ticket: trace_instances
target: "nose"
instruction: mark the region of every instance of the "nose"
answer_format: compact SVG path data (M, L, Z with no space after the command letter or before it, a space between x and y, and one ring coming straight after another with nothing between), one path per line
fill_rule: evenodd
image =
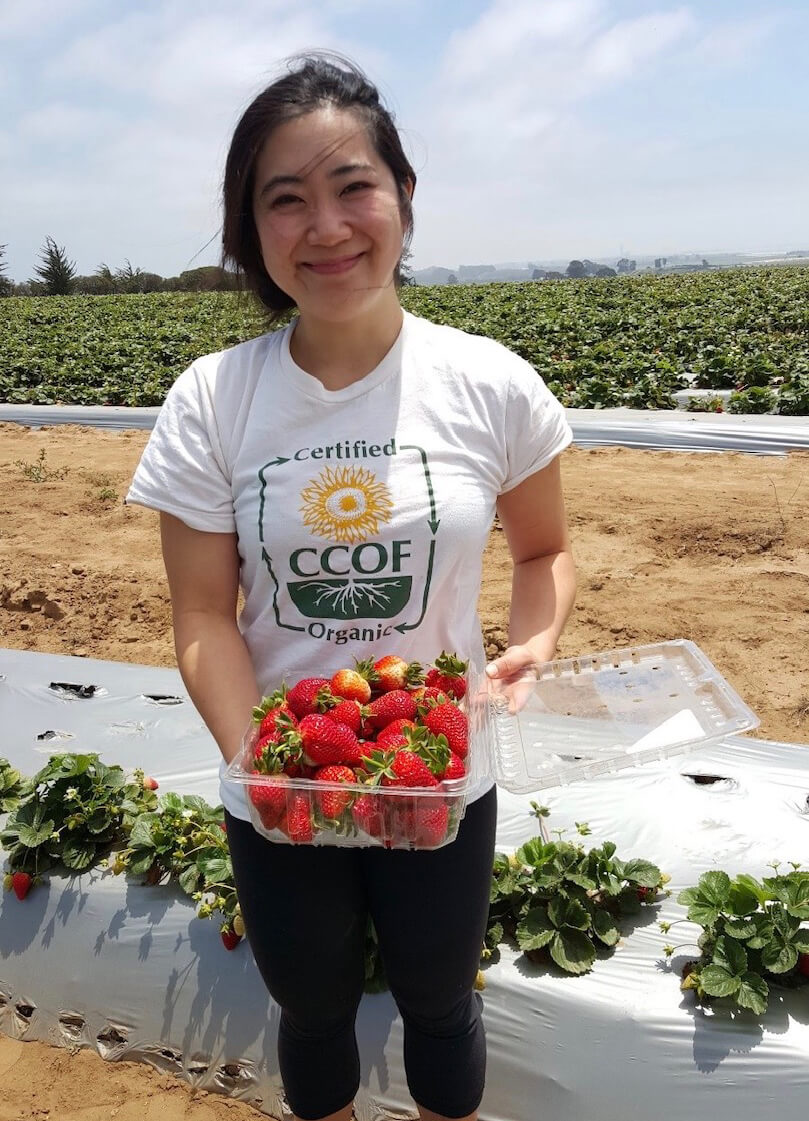
M313 204L310 211L307 237L309 244L317 245L332 246L339 244L352 236L352 229L338 199L320 200Z

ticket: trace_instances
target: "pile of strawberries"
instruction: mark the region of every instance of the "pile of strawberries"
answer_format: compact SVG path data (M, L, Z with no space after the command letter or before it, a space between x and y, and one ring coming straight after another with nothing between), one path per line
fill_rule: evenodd
M251 758L244 768L266 777L247 786L249 796L265 829L279 829L294 843L309 843L324 828L344 836L366 835L386 845L404 844L419 848L437 847L447 838L458 797L446 786L447 797L417 795L465 777L468 746L468 721L459 704L465 695L467 663L444 651L428 669L394 655L357 662L353 669L341 669L330 678L310 677L270 694L252 714L256 729L250 740ZM391 791L413 791L413 796L383 796Z

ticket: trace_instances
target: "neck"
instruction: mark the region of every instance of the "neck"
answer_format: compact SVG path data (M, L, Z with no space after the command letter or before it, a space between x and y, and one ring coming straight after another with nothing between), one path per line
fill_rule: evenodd
M394 344L402 326L403 312L397 299L382 311L377 308L372 315L347 322L331 322L314 319L310 316L298 318L290 342L290 353L296 364L320 381L326 389L333 390L344 388L361 379L376 368Z

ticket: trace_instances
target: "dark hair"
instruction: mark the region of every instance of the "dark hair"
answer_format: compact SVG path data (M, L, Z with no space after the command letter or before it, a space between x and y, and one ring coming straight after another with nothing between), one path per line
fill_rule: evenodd
M287 73L266 87L246 109L235 129L226 161L223 188L223 266L233 265L247 287L253 290L274 319L295 306L295 302L273 282L265 268L253 215L252 200L256 160L266 140L278 126L327 105L354 112L366 127L375 150L391 171L397 187L404 230L403 249L408 247L412 236L413 220L410 194L416 182L416 175L404 152L392 114L381 103L378 91L356 65L338 55L309 54L289 60ZM398 263L393 278L397 286L401 281Z

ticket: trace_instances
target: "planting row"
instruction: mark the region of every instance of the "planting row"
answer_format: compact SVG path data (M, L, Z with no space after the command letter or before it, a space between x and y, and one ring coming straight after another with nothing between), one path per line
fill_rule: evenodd
M728 269L701 274L406 288L401 291L404 307L428 319L497 339L532 363L567 408L675 408L674 391L689 388L733 390L732 411L809 415L809 268ZM267 328L262 313L250 298L232 293L160 293L145 295L12 298L2 301L6 322L0 345L0 401L11 403L158 406L177 375L197 357L254 337Z

